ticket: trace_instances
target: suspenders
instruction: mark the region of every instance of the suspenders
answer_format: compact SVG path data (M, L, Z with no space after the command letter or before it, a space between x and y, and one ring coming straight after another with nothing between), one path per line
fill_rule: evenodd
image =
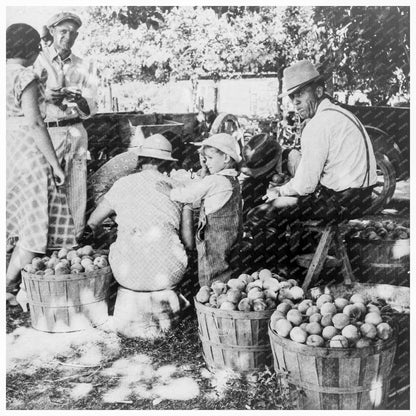
M362 125L356 117L354 115L354 118L340 110L333 108L326 108L321 111L335 111L342 114L348 118L359 130L363 138L366 149L366 155L367 165L366 172L361 188L363 187L366 180L367 178L367 186L369 186L370 174L369 176L370 166L369 149L366 137L363 126Z

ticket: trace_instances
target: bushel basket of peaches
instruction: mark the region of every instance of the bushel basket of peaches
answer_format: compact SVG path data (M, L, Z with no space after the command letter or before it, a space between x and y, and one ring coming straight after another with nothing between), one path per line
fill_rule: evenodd
M108 318L107 302L108 298L108 290L112 277L111 269L108 262L108 252L104 250L95 251L91 246L87 245L76 249L62 249L53 251L42 257L36 257L22 269L22 281L27 294L27 301L29 305L32 327L39 330L49 332L72 332L103 324Z
M396 316L409 310L409 293L408 288L389 285L381 285L355 283L317 287L307 291L305 298L280 302L270 318L269 333L276 372L285 374L290 388L300 409L344 410L361 409L386 409L389 393L389 382L394 375L392 371L395 365L399 321Z
M269 320L277 305L290 292L293 299L302 299L304 294L302 289L294 279L287 280L267 269L263 269L249 274L242 274L235 279L231 279L226 283L216 281L212 283L211 287L205 286L201 287L195 298L195 306L197 314L200 338L203 350L203 354L207 367L212 371L227 369L242 373L264 370L265 365L272 366L272 356L268 331Z

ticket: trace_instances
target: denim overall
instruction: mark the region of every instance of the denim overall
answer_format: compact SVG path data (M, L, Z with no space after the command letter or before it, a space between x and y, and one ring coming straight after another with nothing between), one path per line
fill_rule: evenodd
M232 185L232 195L222 208L215 212L207 215L205 213L204 201L202 201L196 238L197 249L198 253L198 273L200 286L206 285L210 286L214 280L226 282L232 277L232 274L237 272L239 257L239 245L242 235L242 200L241 196L240 185L237 178L226 176Z

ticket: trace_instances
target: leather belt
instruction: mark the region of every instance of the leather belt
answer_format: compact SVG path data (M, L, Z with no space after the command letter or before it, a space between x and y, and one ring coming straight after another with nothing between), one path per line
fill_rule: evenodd
M81 119L77 117L78 118L66 119L54 121L46 122L45 123L48 128L55 127L61 127L73 125L79 123L81 123Z

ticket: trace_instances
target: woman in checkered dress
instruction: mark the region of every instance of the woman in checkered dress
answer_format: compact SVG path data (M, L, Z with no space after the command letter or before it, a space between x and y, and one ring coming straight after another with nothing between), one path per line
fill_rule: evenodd
M40 46L40 38L38 32L27 24L13 24L6 29L6 53L7 57L6 74L6 108L7 120L6 135L7 139L6 226L7 252L12 252L7 271L6 291L8 300L13 304L14 300L12 295L17 289L20 278L20 270L37 255L45 253L47 248L54 248L76 245L73 223L63 191L59 188L65 182L65 176L56 156L50 137L44 124L41 110L43 101L41 84L31 67L39 52Z

